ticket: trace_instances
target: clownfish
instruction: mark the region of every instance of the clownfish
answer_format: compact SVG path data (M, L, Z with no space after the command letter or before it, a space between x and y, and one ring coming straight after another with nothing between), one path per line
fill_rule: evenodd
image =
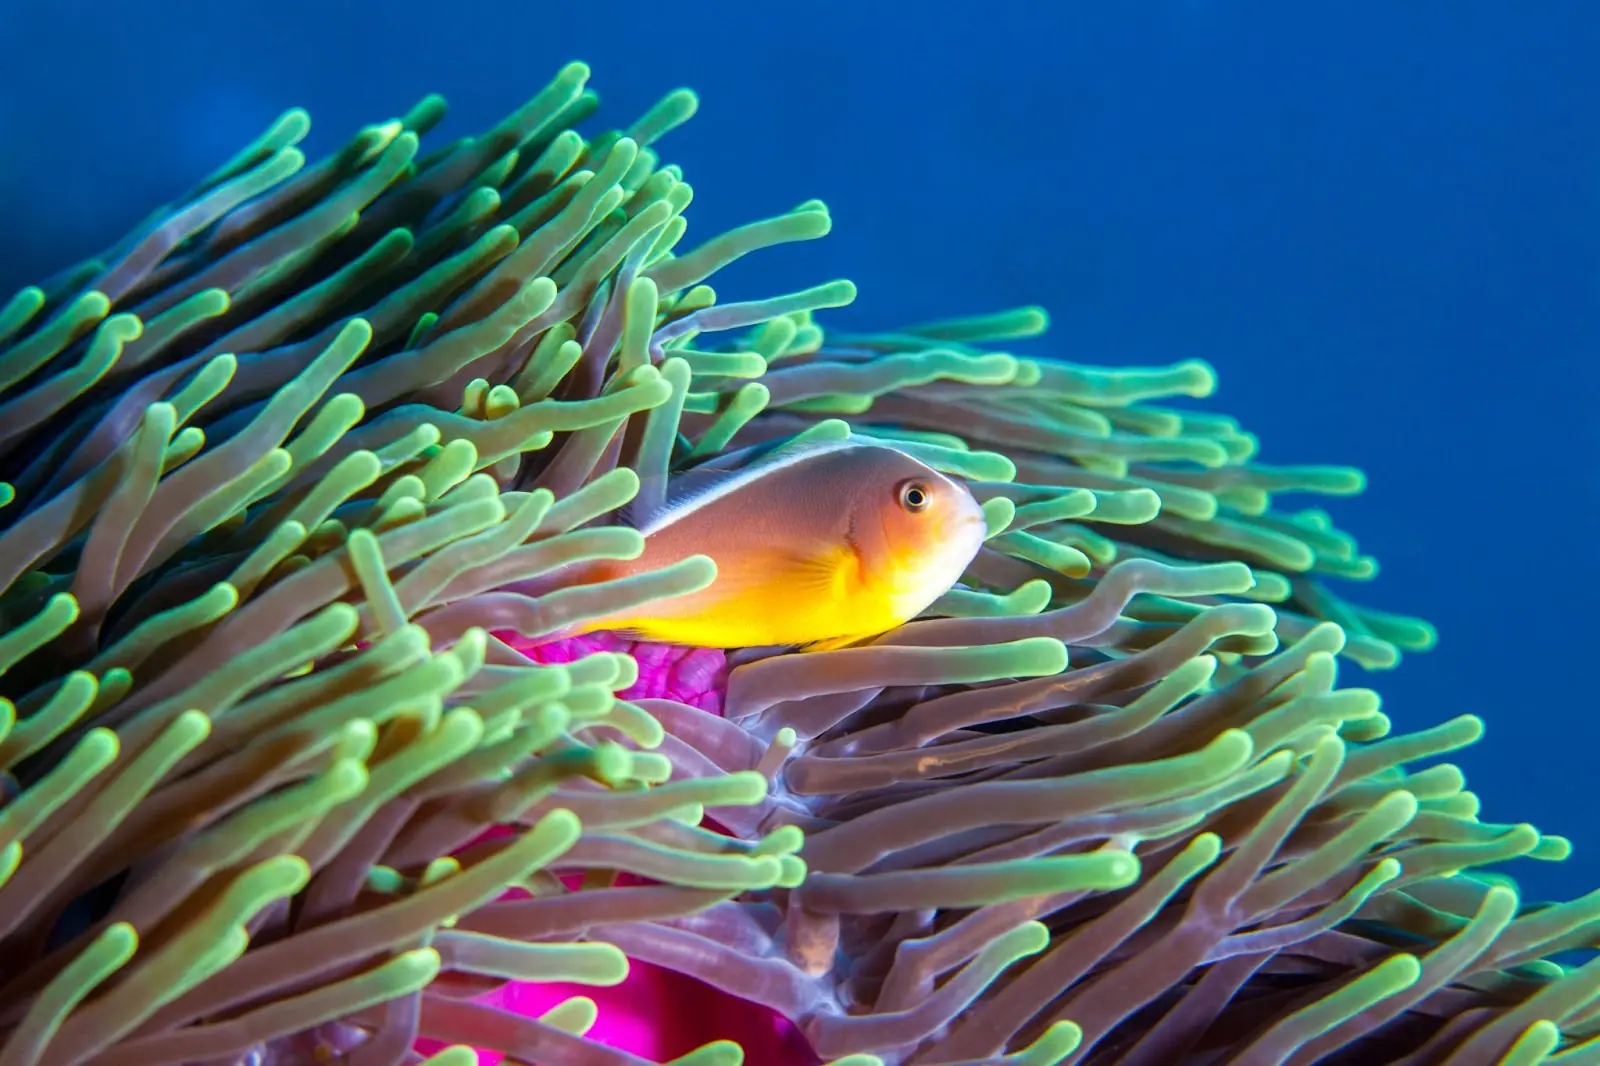
M716 648L795 645L814 651L843 647L881 634L914 618L955 585L984 542L987 527L981 507L966 487L896 448L874 442L845 440L792 446L739 470L695 471L681 480L675 497L634 525L644 537L644 552L636 559L601 563L593 577L607 581L661 568L694 555L707 555L716 563L716 577L707 588L585 621L576 632L614 631L647 641Z

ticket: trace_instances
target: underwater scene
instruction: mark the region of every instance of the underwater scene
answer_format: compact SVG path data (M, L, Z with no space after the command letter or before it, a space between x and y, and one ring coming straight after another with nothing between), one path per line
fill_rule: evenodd
M593 4L0 0L0 1066L1600 1066L1600 827L1587 608L1600 595L1600 7L1585 0L1312 5L1225 0Z

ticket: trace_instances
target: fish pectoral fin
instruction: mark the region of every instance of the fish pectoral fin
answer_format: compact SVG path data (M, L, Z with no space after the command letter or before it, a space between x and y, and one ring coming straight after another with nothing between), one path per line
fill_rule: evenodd
M821 599L842 601L848 594L853 580L858 578L859 564L854 552L843 546L831 546L812 552L797 552L785 553L773 559L770 564L771 591L780 597L786 593Z

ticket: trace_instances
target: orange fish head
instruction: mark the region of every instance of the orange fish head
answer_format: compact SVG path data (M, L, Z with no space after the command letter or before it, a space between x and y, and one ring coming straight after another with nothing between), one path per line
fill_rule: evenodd
M891 583L919 612L957 582L982 545L987 531L983 512L967 486L927 467L895 480L888 499L880 501L883 535L892 572Z

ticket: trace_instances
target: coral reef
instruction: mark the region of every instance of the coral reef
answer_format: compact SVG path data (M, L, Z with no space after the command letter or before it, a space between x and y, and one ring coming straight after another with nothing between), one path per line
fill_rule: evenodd
M1281 509L1284 494L1359 492L1354 470L1264 466L1234 420L1160 402L1212 392L1209 367L1095 368L991 350L1045 327L1034 309L866 337L825 334L812 315L854 298L846 281L759 301L721 304L705 280L746 253L827 233L829 212L815 201L678 252L692 189L651 145L694 112L693 94L676 91L625 131L579 135L597 103L579 63L488 133L417 154L444 106L434 97L307 167L298 110L114 249L0 307L0 878L0 1066L475 1062L468 1046L418 1052L419 1038L496 1050L524 1063L624 1066L644 1059L589 1039L596 1003L577 996L536 1017L494 1005L508 981L616 985L632 959L688 975L793 1020L823 1060L909 1064L1600 1063L1600 964L1566 967L1547 956L1593 943L1600 897L1532 907L1487 866L1519 856L1561 859L1565 840L1483 820L1456 767L1431 761L1479 738L1476 718L1394 736L1373 692L1337 686L1339 658L1380 669L1433 642L1427 625L1346 602L1323 584L1377 569L1323 511ZM806 655L750 648L728 658L594 643L523 654L572 622L712 581L701 560L598 586L564 583L564 566L639 553L640 535L607 517L678 472L750 443L853 432L891 440L974 487L992 533L964 581L921 618L865 647ZM673 1053L684 1066L740 1063L740 1048L727 1040Z

